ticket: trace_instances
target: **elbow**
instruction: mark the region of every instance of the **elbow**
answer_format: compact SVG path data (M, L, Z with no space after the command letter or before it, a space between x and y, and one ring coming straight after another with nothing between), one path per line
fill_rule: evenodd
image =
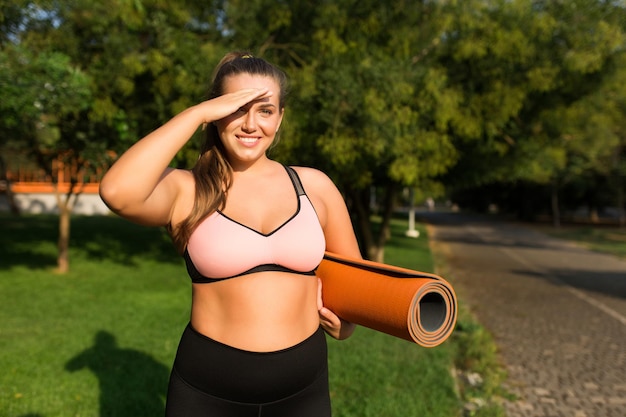
M114 201L114 193L110 187L103 182L102 181L99 185L99 195L101 199L105 204L108 208L115 212L117 212L116 211L113 204L112 205L112 201Z
M114 212L119 214L123 209L124 204L124 200L121 194L118 186L113 182L107 179L106 175L102 180L99 185L99 195L101 199L106 205L110 209Z

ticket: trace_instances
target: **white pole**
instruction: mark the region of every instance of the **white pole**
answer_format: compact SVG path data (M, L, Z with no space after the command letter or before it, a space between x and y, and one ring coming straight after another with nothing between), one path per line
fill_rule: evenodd
M414 192L413 188L409 188L409 198L410 202L409 207L409 217L408 221L409 223L409 227L405 234L407 237L411 237L415 238L419 237L419 231L415 229L415 217L414 196Z

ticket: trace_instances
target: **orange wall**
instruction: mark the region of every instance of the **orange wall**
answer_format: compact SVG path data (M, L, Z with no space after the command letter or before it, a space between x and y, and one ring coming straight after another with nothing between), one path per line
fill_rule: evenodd
M49 182L13 182L11 185L11 191L15 193L54 193L55 189L53 184ZM82 193L87 194L97 194L99 185L98 183L89 183L85 184L76 184L74 192L79 192L82 188ZM58 188L60 192L65 193L69 191L70 183L59 183Z

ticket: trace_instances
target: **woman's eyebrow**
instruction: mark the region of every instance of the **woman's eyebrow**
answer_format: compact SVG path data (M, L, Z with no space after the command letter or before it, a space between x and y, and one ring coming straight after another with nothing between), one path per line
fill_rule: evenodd
M259 102L259 107L267 108L268 107L277 107L272 103L265 103L261 102L260 104Z

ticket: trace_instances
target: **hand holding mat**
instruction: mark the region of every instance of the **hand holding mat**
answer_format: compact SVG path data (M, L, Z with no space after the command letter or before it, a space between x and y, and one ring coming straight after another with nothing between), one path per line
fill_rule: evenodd
M450 284L439 276L412 270L365 260L352 259L328 252L327 251L315 274L322 280L322 298L325 306L345 320L394 336L416 343L424 347L434 347L444 342L451 333L456 322L457 312L456 294Z

